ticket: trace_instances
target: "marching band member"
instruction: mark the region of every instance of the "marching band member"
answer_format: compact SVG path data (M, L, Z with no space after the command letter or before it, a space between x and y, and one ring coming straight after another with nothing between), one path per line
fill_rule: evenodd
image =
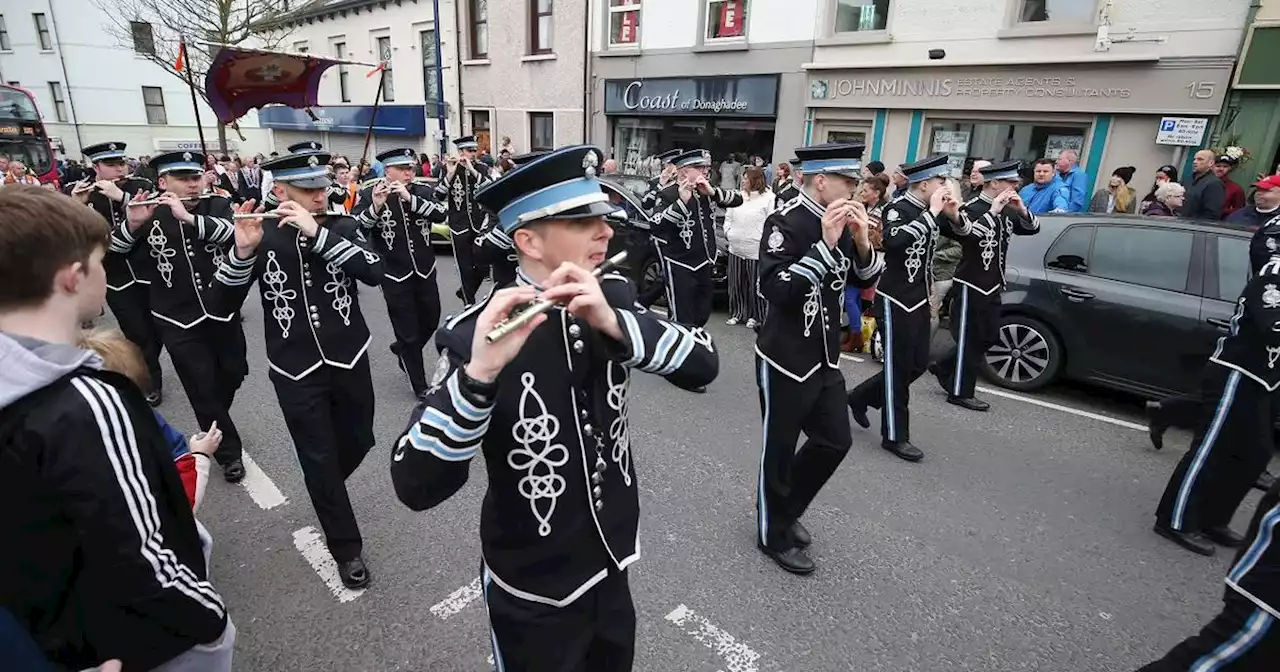
M365 587L372 578L362 556L362 540L345 485L373 444L374 395L367 352L371 340L354 287L356 280L375 287L385 278L381 258L370 250L356 219L340 214L326 214L321 225L312 213L325 213L329 181L325 170L330 156L323 151L285 155L264 163L263 168L272 172L276 218L238 218L234 230L234 249L216 274L215 292L226 310L239 309L256 280L261 293L269 374L296 450L308 491L343 584L352 589ZM252 212L252 200L238 208L243 215Z
M884 345L885 358L883 370L860 383L848 396L848 405L856 422L863 428L868 428L867 407L879 408L881 412L882 447L903 459L914 462L923 459L924 453L910 442L908 410L910 384L926 371L929 357L930 311L928 304L932 257L938 234L940 215L952 219L958 217L958 203L945 186L949 167L946 155L936 155L902 167L910 186L903 196L895 200L885 209L883 247L887 264L876 291L882 313L878 322Z
M491 180L489 167L478 160L478 144L473 136L465 136L453 140L461 156L448 158L446 164L446 174L436 187L436 195L448 205L448 217L456 263L459 270L461 285L458 296L468 305L476 303L476 293L483 281L483 268L473 257L474 240L484 226L485 214L474 198L477 189Z
M150 281L144 272L148 261L147 248L139 246L126 250L112 247L103 260L107 275L107 302L122 332L141 350L146 363L152 389L143 391L149 404L157 406L162 402L162 372L159 359L162 346L150 309ZM124 226L126 219L126 202L139 191L154 191L154 185L144 178L126 177L130 168L126 161L126 142L109 142L84 147L83 152L87 160L92 163L95 176L69 186L68 193L79 202L90 206L107 220L112 230Z
M1270 461L1273 449L1273 400L1280 385L1280 292L1280 256L1273 255L1248 282L1241 294L1228 333L1219 339L1202 381L1203 399L1215 406L1211 414L1204 416L1188 450L1172 473L1156 512L1155 532L1198 554L1214 555L1214 543L1235 549L1243 544L1245 539L1228 526L1241 501Z
M518 263L513 243L507 234L503 232L499 219L492 213L488 213L486 226L476 238L473 252L475 260L490 267L494 288L504 287L515 282ZM510 161L518 168L549 152L543 151L536 151L509 157Z
M171 152L154 157L150 163L157 171L160 189L159 204L128 206L127 225L112 230L112 249L128 251L141 246L149 256L150 306L162 344L167 349L200 427L208 427L216 422L224 437L216 456L227 482L237 482L244 478L241 438L229 414L234 398L248 371L245 336L236 310L223 310L208 298L214 274L224 257L233 232L231 200L221 196L202 197L204 155L197 152ZM151 197L140 192L131 200L140 201Z
M287 151L291 154L306 155L326 153L320 142L312 141L303 141L288 146ZM273 179L267 179L262 186L263 192L263 199L261 205L267 210L274 209L279 203L276 199L274 189L270 188L273 186ZM270 178L270 172L266 171L267 174Z
M437 280L435 255L430 240L430 222L442 222L446 219L445 207L434 200L430 187L413 183L416 154L410 147L382 152L376 156L386 170L386 178L360 192L353 214L367 232L380 256L385 277L381 284L395 338L390 350L397 357L400 368L406 373L415 396L420 396L428 389L422 351L440 323L441 305Z
M811 543L811 535L798 520L851 448L851 432L845 412L845 381L839 369L841 308L846 283L868 287L883 268L884 260L869 242L870 221L862 204L854 199L864 146L859 144L833 144L796 149L805 172L804 188L794 200L775 211L765 222L760 254L759 291L770 304L756 346L757 380L764 426L764 442L757 487L758 547L788 572L808 575L816 566L803 549ZM808 438L798 451L794 448L802 430Z
M677 168L677 180L659 193L658 198L665 207L654 216L654 236L658 242L658 251L666 279L668 308L673 320L685 325L703 327L709 319L713 301L712 271L718 252L715 234L714 207L730 208L742 205L745 200L740 192L725 191L711 185L707 178L712 156L707 150L697 149L680 154L672 160Z
M940 233L959 242L963 255L954 277L957 298L952 319L958 326L957 345L929 368L947 393L949 403L976 411L987 411L990 404L974 398L976 378L988 348L998 341L1001 298L1008 249L1012 235L1034 235L1040 230L1037 218L1023 204L1017 192L1021 162L1010 161L992 165L988 162L977 170L984 180L980 193L961 207L959 221L940 228Z
M652 212L665 205L659 202L659 195L671 184L675 182L678 171L673 160L684 152L679 149L672 149L658 154L654 157L661 163L661 173L649 180L648 187L641 200L641 205L648 211Z
M634 288L624 277L607 272L598 279L588 270L602 264L613 231L603 218L614 209L594 176L604 157L596 147L576 146L554 151L480 189L475 199L495 213L521 255L517 285L497 291L450 320L435 335L441 355L428 395L394 448L391 475L397 495L410 509L423 510L439 505L465 485L472 458L481 451L489 478L481 513L482 579L496 669L512 672L565 670L622 671L633 669L635 622L626 569L638 558L639 503L627 415L629 378L633 370L659 374L683 388L708 384L718 373L718 357L706 332L674 323L636 306ZM492 328L537 297L560 304L491 344L486 337Z

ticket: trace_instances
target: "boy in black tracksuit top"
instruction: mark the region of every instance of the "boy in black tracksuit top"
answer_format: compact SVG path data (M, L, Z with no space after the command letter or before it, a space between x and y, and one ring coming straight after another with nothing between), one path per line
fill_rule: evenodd
M192 512L166 444L143 393L123 376L97 370L101 359L74 346L80 321L99 312L107 287L102 262L108 242L108 227L99 215L61 195L34 187L10 187L0 191L0 228L7 234L0 252L0 489L0 537L6 540L6 552L0 555L0 601L54 664L79 670L117 659L125 669L192 669L229 672L235 632L219 594L210 584Z

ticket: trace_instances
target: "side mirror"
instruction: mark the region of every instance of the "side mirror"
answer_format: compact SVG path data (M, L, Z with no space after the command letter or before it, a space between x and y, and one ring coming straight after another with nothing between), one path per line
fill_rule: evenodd
M606 219L612 223L627 223L629 219L627 212L623 209L620 208L606 215Z

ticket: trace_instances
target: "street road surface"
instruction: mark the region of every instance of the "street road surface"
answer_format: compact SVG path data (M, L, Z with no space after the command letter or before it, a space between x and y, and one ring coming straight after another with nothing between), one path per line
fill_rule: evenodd
M854 429L854 448L804 519L814 536L815 575L800 578L783 572L755 548L754 493L762 440L753 366L753 333L715 316L709 327L721 356L721 375L705 395L687 394L646 373L634 378L630 414L642 505L642 558L630 571L638 618L636 670L645 672L910 671L924 672L1046 670L1061 672L1136 669L1197 630L1218 610L1230 553L1204 559L1181 549L1151 532L1155 503L1191 435L1171 429L1163 453L1149 448L1139 401L1071 386L1031 396L979 392L993 407L986 415L952 407L929 375L912 387L912 440L928 454L922 464L908 464L879 448L878 417L869 430ZM212 481L200 517L214 536L212 577L238 626L237 671L464 671L489 669L488 630L476 579L479 563L478 516L486 482L484 463L472 464L471 481L452 499L431 512L413 513L395 500L389 474L389 445L408 421L413 398L390 353L391 331L379 290L362 287L358 296L374 334L370 354L377 399L376 446L348 483L374 580L364 593L343 590L323 545L293 449L267 376L258 293L252 292L244 310L251 372L232 410L255 468L241 486ZM164 416L187 435L197 430L188 405L166 359ZM457 272L450 258L441 257L439 271L446 312L457 312ZM843 361L850 385L877 371L874 362ZM1259 496L1254 491L1237 514L1236 529L1243 532Z

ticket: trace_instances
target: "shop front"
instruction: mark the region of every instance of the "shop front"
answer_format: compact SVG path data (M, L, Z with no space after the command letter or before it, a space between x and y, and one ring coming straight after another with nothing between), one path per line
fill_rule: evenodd
M1246 149L1253 160L1238 169L1243 175L1236 176L1237 181L1246 180L1254 174L1280 172L1280 69L1276 68L1275 54L1280 54L1280 1L1267 0L1248 30L1242 50L1240 67L1236 71L1231 98L1217 134L1221 145L1235 144Z
M368 153L370 157L381 151L407 146L422 152L432 151L432 141L427 135L427 108L420 105L384 105L378 106L327 106L302 110L281 106L270 106L259 109L259 122L262 127L271 129L273 150L284 153L289 145L304 141L318 141L334 155L345 155L355 163L361 156L371 119L373 123L373 134Z
M1231 72L1231 59L1199 59L1181 62L1151 61L1115 63L1081 63L1028 66L973 66L840 70L812 69L809 76L808 144L855 139L867 143L869 156L891 166L936 154L947 154L957 178L973 159L1033 161L1040 158L1053 159L1067 149L1075 150L1094 179L1103 182L1117 166L1136 166L1139 178L1135 190L1162 165L1189 163L1189 147L1156 144L1162 117L1215 117L1220 111Z
M658 153L675 148L704 148L711 152L715 165L733 157L741 163L753 156L770 158L774 148L778 101L779 75L771 74L722 77L704 77L613 79L605 81L603 107L608 123L608 153L618 161L621 173L650 174L650 159Z

